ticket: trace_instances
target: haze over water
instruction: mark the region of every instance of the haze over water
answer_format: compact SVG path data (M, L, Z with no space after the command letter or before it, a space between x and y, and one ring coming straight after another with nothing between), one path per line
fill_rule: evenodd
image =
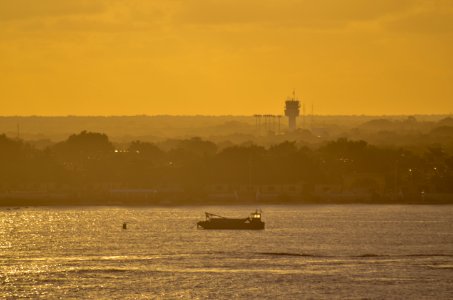
M448 299L453 296L453 206L348 205L344 206L327 205L323 206L262 206L266 231L209 231L196 229L196 222L204 218L204 211L235 217L244 217L256 207L189 207L169 208L157 207L135 208L98 207L74 208L28 208L0 211L0 296L8 298L26 297L39 298L208 298L212 299L243 298L295 299L306 298L367 298ZM122 222L128 222L128 230L122 230Z

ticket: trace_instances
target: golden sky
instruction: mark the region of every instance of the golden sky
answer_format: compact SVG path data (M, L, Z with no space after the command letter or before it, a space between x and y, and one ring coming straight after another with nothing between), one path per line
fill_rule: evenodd
M294 90L310 108L313 102L317 114L424 114L453 112L453 0L0 0L0 115L93 115L178 114L244 115L258 113L283 114L283 101Z

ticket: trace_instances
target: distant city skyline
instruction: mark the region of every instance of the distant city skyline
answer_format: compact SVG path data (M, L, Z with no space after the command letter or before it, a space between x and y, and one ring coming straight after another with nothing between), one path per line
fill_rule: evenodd
M453 107L453 2L422 0L343 0L294 1L290 0L250 1L228 0L161 1L73 0L17 0L0 2L0 115L223 115L284 114L284 102L294 89L309 114L314 103L314 114L331 115L385 115L452 114Z

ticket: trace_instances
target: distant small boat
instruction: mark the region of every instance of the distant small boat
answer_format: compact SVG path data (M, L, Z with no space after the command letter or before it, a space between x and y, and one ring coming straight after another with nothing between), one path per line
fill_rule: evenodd
M210 229L219 229L242 230L263 230L265 226L265 223L261 221L261 213L257 210L248 217L239 219L232 218L228 218L210 213L205 212L206 217L205 221L199 221L197 224L197 228Z

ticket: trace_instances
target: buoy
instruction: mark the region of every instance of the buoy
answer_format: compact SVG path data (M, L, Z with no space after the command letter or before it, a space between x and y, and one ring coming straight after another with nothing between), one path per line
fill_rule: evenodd
M127 223L123 223L123 229L127 229Z

